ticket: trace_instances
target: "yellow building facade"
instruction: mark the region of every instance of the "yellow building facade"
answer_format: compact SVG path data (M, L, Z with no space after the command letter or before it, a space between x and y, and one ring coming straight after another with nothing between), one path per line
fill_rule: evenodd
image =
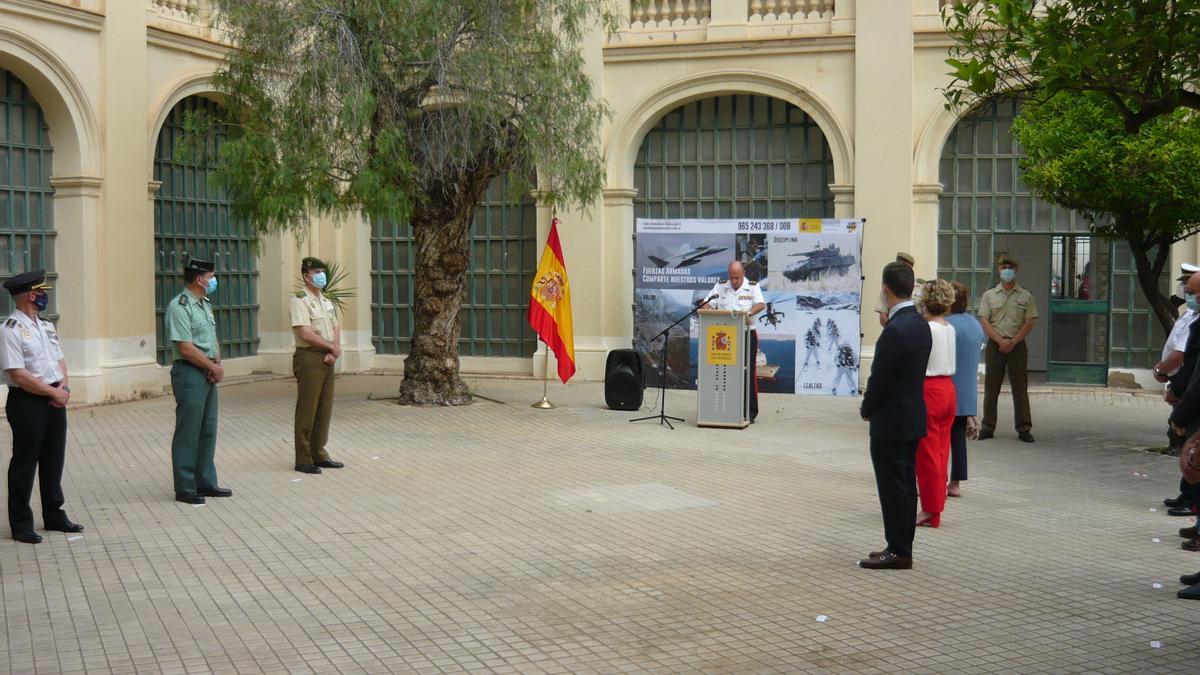
M634 222L639 217L866 217L865 297L874 297L880 267L900 249L915 254L918 276L961 278L978 294L991 284L990 263L1000 251L1022 258L1022 280L1057 308L1031 339L1031 352L1051 381L1073 381L1126 371L1145 384L1162 335L1131 289L1127 254L1091 238L1076 217L1036 202L1016 180L1018 152L1006 130L1014 110L1001 106L969 124L943 107L948 39L940 21L946 0L652 0L625 3L626 27L612 36L596 32L583 48L598 93L613 110L601 138L607 188L589 208L557 215L573 293L577 361L581 378L601 380L608 350L630 346L633 330ZM159 321L164 300L177 293L182 254L215 257L222 285L215 298L229 374L289 373L292 342L286 302L305 254L340 262L357 292L344 317L344 371L399 370L411 321L411 249L402 224L315 220L306 236L254 240L228 216L228 203L206 180L210 167L181 160L175 151L185 111L220 104L211 79L230 46L213 22L208 0L0 0L0 277L43 266L54 277L53 305L78 401L121 400L160 390L168 380ZM552 216L532 199L508 204L499 188L476 220L460 353L464 371L543 375L539 346L523 319L530 279ZM864 302L864 366L879 328L868 302ZM1196 243L1177 245L1175 262L1198 259Z

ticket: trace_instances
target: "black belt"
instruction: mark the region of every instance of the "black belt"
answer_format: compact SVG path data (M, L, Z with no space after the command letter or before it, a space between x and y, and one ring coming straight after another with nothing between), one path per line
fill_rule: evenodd
M17 385L9 385L10 392L17 392L28 395L43 398L50 398L48 397L25 390ZM57 381L48 385L53 388L57 388L61 386L61 381Z

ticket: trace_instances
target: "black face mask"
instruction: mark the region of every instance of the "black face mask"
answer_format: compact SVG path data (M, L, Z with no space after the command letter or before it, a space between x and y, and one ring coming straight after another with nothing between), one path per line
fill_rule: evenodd
M48 305L48 294L44 293L40 293L35 296L34 303L38 311L45 311Z

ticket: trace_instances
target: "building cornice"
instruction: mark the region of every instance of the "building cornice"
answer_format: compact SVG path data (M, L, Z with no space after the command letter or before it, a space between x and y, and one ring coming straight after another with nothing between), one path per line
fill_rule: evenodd
M153 26L147 26L147 41L150 45L216 60L223 60L226 56L234 51L233 47L213 40L181 34Z
M10 14L32 18L38 20L82 29L94 32L101 32L106 17L101 13L86 9L37 0L6 0L0 7L0 14Z
M828 52L852 52L855 47L855 35L843 35L741 39L735 40L714 40L702 42L669 42L657 44L640 43L627 45L609 44L604 46L604 62L609 63L696 59L701 58L719 58L746 54L752 51L754 56Z
M76 175L72 176L51 176L49 183L59 195L69 195L73 194L98 196L104 183L103 178L98 176Z

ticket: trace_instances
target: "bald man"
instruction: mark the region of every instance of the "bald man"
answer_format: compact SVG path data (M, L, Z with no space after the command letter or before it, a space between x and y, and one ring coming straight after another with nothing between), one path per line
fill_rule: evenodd
M750 347L747 355L751 368L751 385L749 393L749 412L750 422L754 423L758 413L758 401L756 363L758 344L755 315L765 309L766 305L762 292L755 281L746 280L743 265L735 260L727 267L728 277L718 282L705 297L714 299L707 301L708 308L726 310L739 310L747 312L746 321L750 328Z

